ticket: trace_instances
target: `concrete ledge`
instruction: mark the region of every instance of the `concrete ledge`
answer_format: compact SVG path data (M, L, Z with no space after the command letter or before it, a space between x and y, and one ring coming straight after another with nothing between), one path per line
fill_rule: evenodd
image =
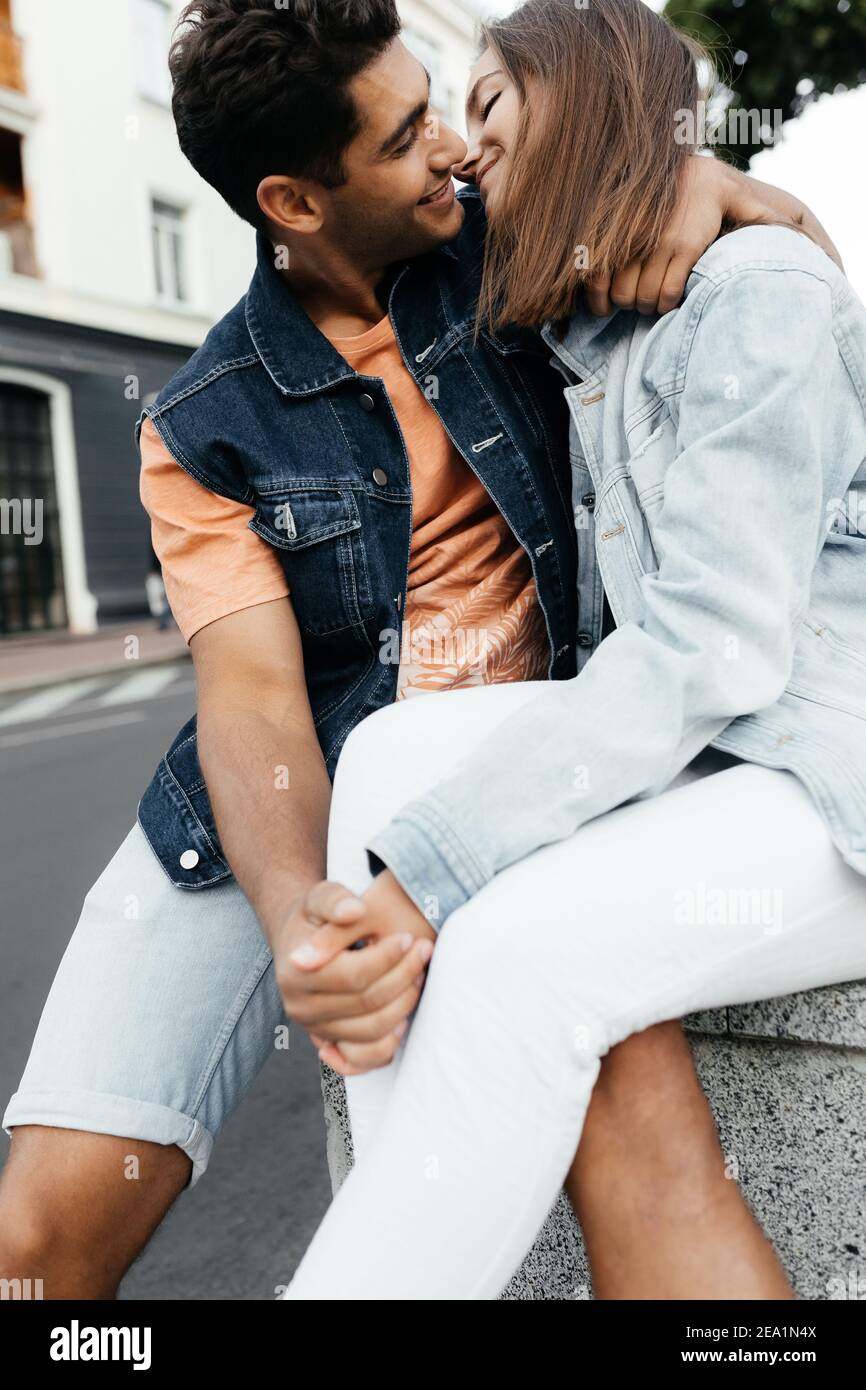
M683 1019L684 1026L698 1032L781 1039L866 1049L866 981L856 981L749 1004L691 1014Z

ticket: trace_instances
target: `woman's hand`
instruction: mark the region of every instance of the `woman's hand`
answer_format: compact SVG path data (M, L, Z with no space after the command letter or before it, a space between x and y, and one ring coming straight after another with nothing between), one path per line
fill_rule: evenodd
M808 233L843 270L838 251L824 229L806 205L787 192L754 179L713 158L694 155L687 162L682 190L673 216L655 253L645 262L634 262L604 281L588 282L585 298L592 313L606 317L616 308L635 309L644 314L667 313L681 301L690 271L727 224L769 220L787 223Z
M409 942L405 961L415 968L410 986L395 996L388 973L371 979L358 1002L364 1011L342 1019L329 1020L327 1031L309 1033L319 1050L320 1059L344 1076L358 1075L390 1063L408 1026L408 1017L417 1005L437 933L407 895L388 870L381 873L362 897L363 911L350 913L351 920L337 921L322 912L322 923L291 959L299 970L317 971L359 941L370 944L364 949L379 951L388 939L398 936ZM389 1003L383 1008L379 999L388 989ZM401 962L401 977L406 971Z

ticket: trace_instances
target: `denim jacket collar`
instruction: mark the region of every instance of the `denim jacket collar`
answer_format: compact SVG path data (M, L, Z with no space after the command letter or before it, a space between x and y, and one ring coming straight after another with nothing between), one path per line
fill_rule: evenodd
M310 319L292 289L274 265L274 247L260 230L256 235L256 269L246 300L246 323L254 347L264 367L280 391L292 397L311 396L353 376L355 372ZM387 284L389 294L403 267L398 265L388 272ZM438 254L455 257L454 251L448 245L438 249Z
M256 235L256 270L247 296L246 322L254 347L271 379L283 393L292 396L311 395L353 375L352 369L311 320L274 264L274 248L260 230Z
M542 338L555 355L580 379L591 378L604 366L616 341L631 323L632 315L618 307L610 314L603 317L592 315L582 306L566 322L547 321L541 330Z

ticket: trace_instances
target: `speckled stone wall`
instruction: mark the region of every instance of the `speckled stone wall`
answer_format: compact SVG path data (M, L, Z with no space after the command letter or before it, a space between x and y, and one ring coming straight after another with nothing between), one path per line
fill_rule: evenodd
M714 1112L726 1158L755 1214L773 1242L799 1296L809 1300L866 1299L866 984L866 980L747 1005L693 1014L684 1019L700 1077ZM592 1298L591 1280L579 1229L564 1194L559 1195L532 1248L500 1297L506 1300L554 1300ZM343 1079L323 1067L322 1082L328 1138L328 1161L334 1192L352 1164Z

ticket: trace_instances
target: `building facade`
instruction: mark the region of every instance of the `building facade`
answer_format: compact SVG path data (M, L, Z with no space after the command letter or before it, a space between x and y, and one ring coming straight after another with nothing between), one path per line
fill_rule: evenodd
M142 408L202 340L210 327L245 291L254 265L254 234L193 171L176 146L165 53L182 0L0 0L0 638L54 629L82 633L146 610L144 579L150 560L149 527L138 498L138 460L132 431ZM466 73L475 53L478 0L401 0L406 41L432 74L434 107L449 122L460 125Z

